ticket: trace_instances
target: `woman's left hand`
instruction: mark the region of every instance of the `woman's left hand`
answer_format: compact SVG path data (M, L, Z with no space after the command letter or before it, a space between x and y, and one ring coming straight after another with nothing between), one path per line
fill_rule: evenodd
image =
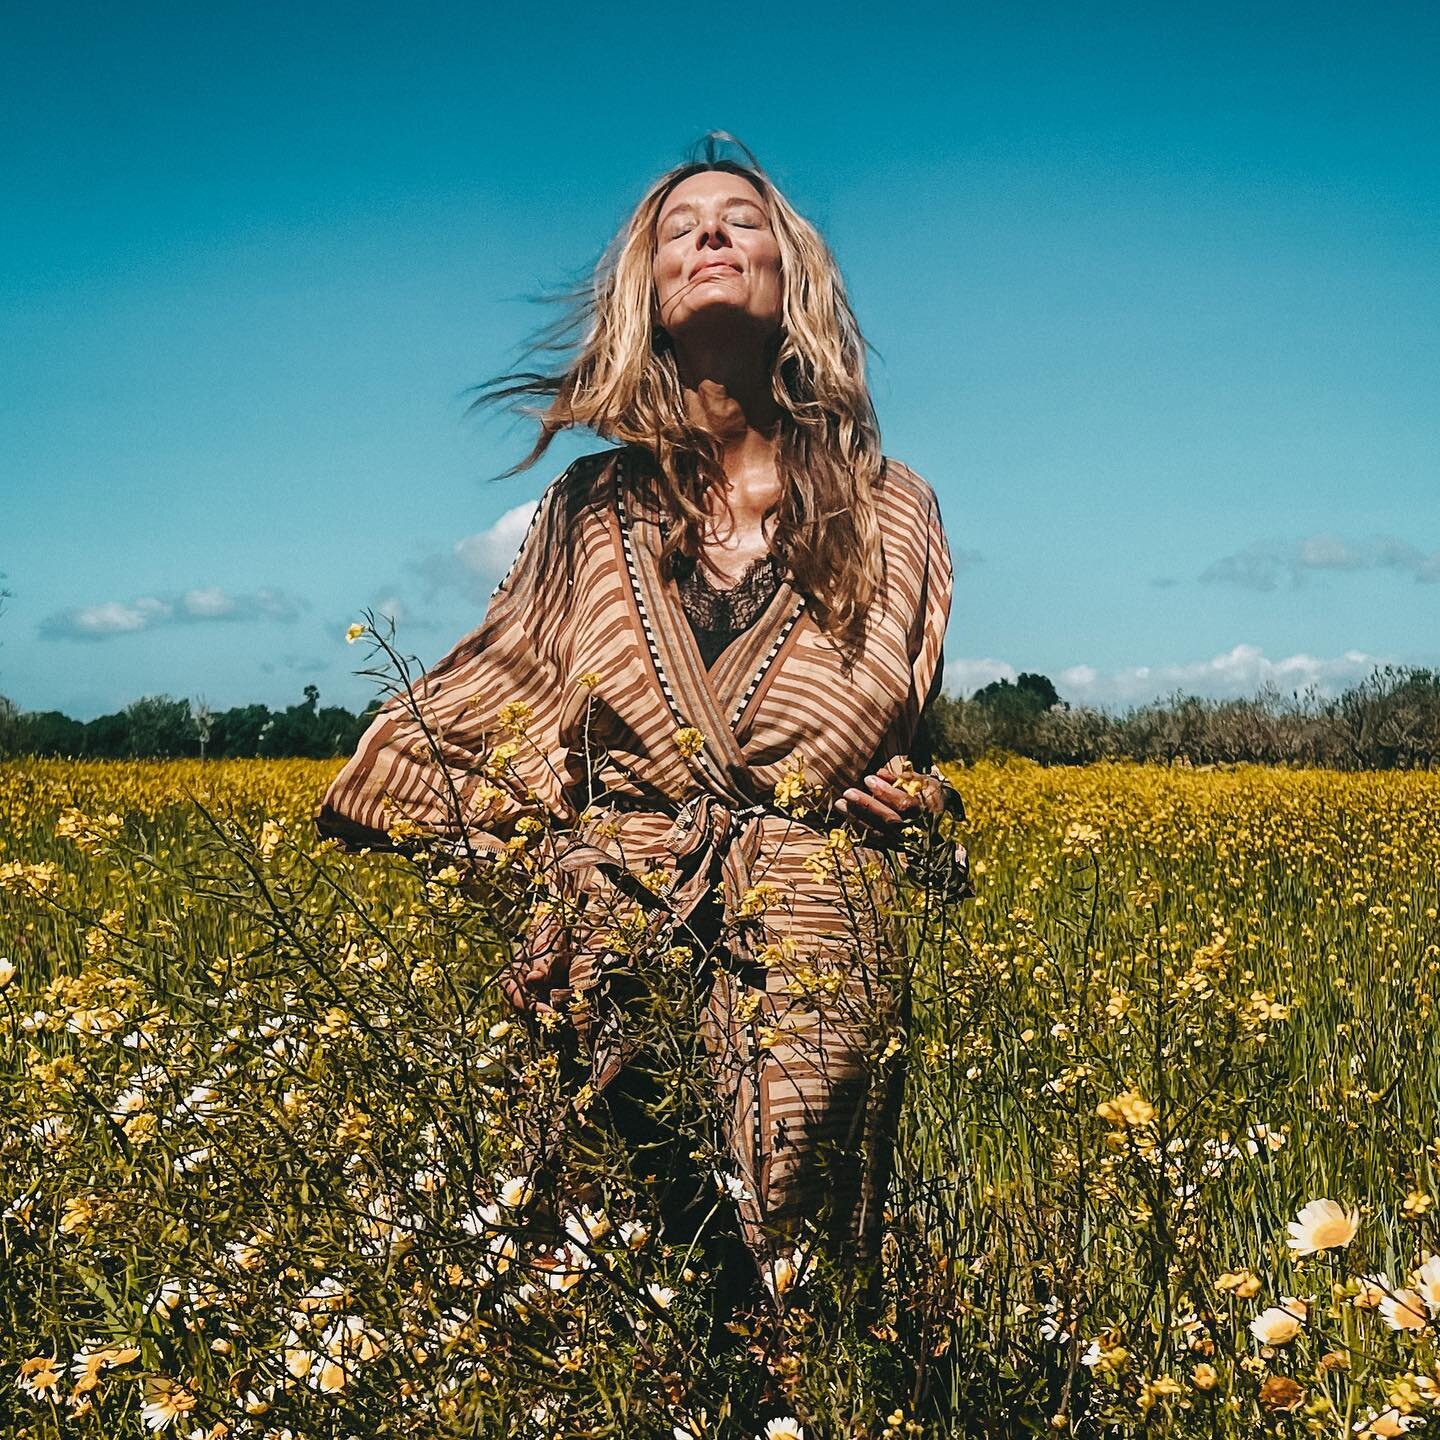
M887 839L898 839L902 828L924 815L939 815L944 809L943 787L937 778L910 770L904 779L921 781L917 795L900 786L901 775L892 762L887 764L874 774L865 776L861 787L847 788L835 802L835 808L846 818L860 822Z

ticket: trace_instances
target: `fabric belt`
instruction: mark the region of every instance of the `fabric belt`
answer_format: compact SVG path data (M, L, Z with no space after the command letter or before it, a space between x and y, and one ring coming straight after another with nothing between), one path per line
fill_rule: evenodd
M752 868L759 853L762 818L783 813L763 804L733 807L708 791L681 805L661 843L676 866L675 881L662 896L648 889L613 855L588 841L560 839L556 847L560 870L574 874L595 870L649 911L669 911L677 921L686 920L719 880L727 910L732 910L752 885ZM640 797L625 797L625 803L614 807L630 813L668 814ZM793 817L783 816L792 825Z
M556 859L560 870L578 879L585 872L597 872L650 915L683 925L719 883L730 965L744 965L753 958L752 935L758 925L737 923L742 899L750 888L761 842L763 820L768 814L783 815L766 805L731 806L708 791L681 806L663 837L664 851L675 864L675 879L662 895L651 890L616 857L588 841L559 839ZM576 1027L591 1034L591 1093L603 1089L621 1069L632 1049L621 1013L607 1005L600 1013L588 1012ZM622 808L665 816L654 804ZM568 987L554 998L569 1000ZM782 816L793 825L794 817Z

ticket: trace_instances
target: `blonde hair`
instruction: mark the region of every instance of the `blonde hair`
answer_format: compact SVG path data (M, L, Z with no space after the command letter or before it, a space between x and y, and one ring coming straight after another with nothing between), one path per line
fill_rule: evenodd
M656 498L670 521L664 557L698 556L707 519L706 491L724 483L723 452L718 439L690 419L673 349L660 320L653 276L657 223L666 197L677 183L695 173L720 169L746 178L765 200L780 250L783 288L782 315L771 353L772 392L780 413L776 459L783 492L776 508L775 545L824 627L851 643L862 637L865 613L883 577L876 493L884 467L878 424L865 378L865 342L847 298L837 263L816 228L795 210L742 145L748 164L719 157L714 142L732 137L711 131L704 156L674 167L656 179L604 252L589 282L557 296L566 313L533 342L530 354L563 353L572 357L554 369L513 372L488 383L472 406L542 396L548 404L521 408L541 429L529 454L503 474L513 475L537 462L560 431L585 426L603 438L649 452Z

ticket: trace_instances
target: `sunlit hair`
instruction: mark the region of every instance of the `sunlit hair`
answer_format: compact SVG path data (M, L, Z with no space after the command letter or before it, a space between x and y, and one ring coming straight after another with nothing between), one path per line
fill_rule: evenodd
M703 140L706 155L669 170L654 182L604 252L590 281L554 297L566 310L531 346L532 357L556 354L570 357L551 369L518 370L489 382L471 408L497 401L549 400L547 405L519 407L541 427L531 452L504 474L512 475L536 463L558 433L575 426L649 452L659 503L671 521L663 559L673 571L675 555L698 556L707 516L703 498L710 486L724 483L721 443L688 415L673 348L660 320L653 275L658 219L673 186L695 173L721 169L748 179L766 202L782 260L783 310L770 361L773 395L781 412L776 458L783 491L776 510L775 545L825 628L848 642L860 639L866 610L882 577L876 490L883 464L878 425L865 378L865 342L847 298L837 263L816 228L796 211L742 145L747 165L717 155L716 140L737 143L720 131Z

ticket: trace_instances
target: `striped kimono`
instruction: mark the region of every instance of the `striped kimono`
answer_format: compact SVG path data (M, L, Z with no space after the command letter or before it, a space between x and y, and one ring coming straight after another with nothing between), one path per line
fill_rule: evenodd
M614 906L648 904L679 922L718 900L727 950L749 963L714 966L700 1025L714 1075L743 1236L761 1257L827 1202L831 1236L863 1260L875 1256L899 1096L898 1014L889 974L896 941L885 916L886 878L880 852L830 828L829 805L845 789L909 750L923 706L938 683L951 591L951 561L933 490L907 467L887 460L878 493L885 580L868 613L864 648L848 657L815 621L789 580L707 673L674 584L660 569L663 516L645 480L654 466L645 450L624 447L581 458L545 490L512 568L495 592L483 621L415 684L413 699L387 702L324 797L317 824L349 848L381 844L398 819L412 821L480 860L502 848L524 816L539 817L553 839L555 891L604 900L605 923L567 922L569 979L551 998L582 1030L593 1090L603 1089L626 1062L623 1017L605 1008L606 946Z

